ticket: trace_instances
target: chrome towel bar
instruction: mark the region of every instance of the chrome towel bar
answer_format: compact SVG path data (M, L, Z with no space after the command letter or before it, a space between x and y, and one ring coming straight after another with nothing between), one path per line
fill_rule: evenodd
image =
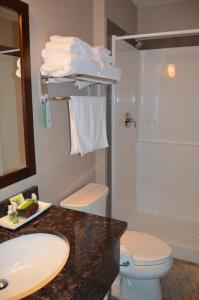
M42 103L46 103L46 101L66 101L71 100L71 96L51 96L51 97L46 94L45 94L41 96L41 99Z

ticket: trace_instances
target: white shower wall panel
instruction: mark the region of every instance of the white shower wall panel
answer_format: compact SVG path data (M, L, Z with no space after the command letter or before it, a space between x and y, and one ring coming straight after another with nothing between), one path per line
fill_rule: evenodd
M141 51L140 94L141 92L140 105L140 114L139 139L161 139L163 140L196 143L199 145L199 120L198 116L199 108L199 86L198 82L199 72L199 47L184 47L180 48L176 48ZM168 65L172 65L175 70L175 75L172 79L168 74Z
M137 210L141 212L158 214L195 221L199 220L199 185L198 181L199 175L199 148L190 146L150 143L143 143L138 143L137 160L137 197L136 201L137 205Z
M137 140L135 127L133 125L128 128L124 127L124 116L126 112L130 113L132 117L136 119L136 113L139 89L139 79L138 75L139 69L139 51L123 41L117 43L117 50L116 63L123 71L121 81L117 84L116 91L116 99L115 124L114 128L115 134L115 159L117 163L115 166L115 174L116 178L115 187L115 196L113 207L113 216L124 220L130 218L136 209L136 204L135 200L136 194L136 140Z
M185 47L183 48L177 48L141 51L140 76L140 89L138 138L137 151L137 164L136 203L138 211L146 213L152 213L191 220L199 220L199 186L198 182L199 174L199 86L198 82L199 74L199 47ZM168 69L169 64L175 71L175 76L169 78Z

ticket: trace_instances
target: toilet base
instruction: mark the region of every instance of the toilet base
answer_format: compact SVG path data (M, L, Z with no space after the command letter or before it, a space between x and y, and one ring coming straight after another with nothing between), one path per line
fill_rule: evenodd
M122 300L161 300L162 298L160 283L160 279L142 280L137 280L118 275L112 286L112 295L116 298Z

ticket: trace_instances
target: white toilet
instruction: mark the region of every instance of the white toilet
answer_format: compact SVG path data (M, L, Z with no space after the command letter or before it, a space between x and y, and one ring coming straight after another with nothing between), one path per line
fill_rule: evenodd
M102 216L106 216L107 215L106 210L107 203L108 187L94 183L90 183L81 189L64 200L60 202L60 206L63 207L75 210L98 215Z
M165 243L159 239L151 235L144 233L132 231L126 231L121 239L120 258L120 263L122 264L127 262L128 266L121 266L119 275L113 284L112 289L113 297L114 295L117 299L126 300L161 300L162 298L160 284L160 278L166 275L172 265L171 248ZM92 182L69 197L62 201L59 206L98 215L106 216L106 212L108 189L106 186L93 183Z
M160 283L160 278L166 275L172 266L171 248L165 243L159 239L151 235L144 233L133 231L126 231L121 239L121 258L120 260L121 264L127 261L130 263L128 267L120 266L120 274L114 283L112 289L112 293L116 298L124 300L158 300L162 299Z

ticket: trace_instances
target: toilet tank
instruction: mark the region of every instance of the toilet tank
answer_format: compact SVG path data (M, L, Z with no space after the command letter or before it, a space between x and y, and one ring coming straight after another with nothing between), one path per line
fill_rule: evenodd
M98 184L94 183L90 183L78 191L67 198L60 202L60 206L62 207L84 212L98 215L102 216L106 216L107 215L106 210L107 203L108 187Z

